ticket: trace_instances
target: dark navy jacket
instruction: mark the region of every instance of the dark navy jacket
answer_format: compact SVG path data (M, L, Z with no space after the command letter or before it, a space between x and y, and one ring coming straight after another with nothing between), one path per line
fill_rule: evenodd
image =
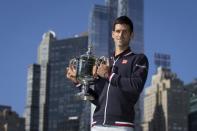
M147 79L148 67L149 66L147 58L144 54L135 54L131 52L130 48L127 49L127 50L115 57L113 56L110 58L111 72L110 78L108 79L101 78L97 80L94 89L92 93L96 99L92 101L91 102L96 105L96 108L93 115L93 124L104 125L133 125L134 117L135 116L134 107L139 97L139 96L143 89L146 79Z

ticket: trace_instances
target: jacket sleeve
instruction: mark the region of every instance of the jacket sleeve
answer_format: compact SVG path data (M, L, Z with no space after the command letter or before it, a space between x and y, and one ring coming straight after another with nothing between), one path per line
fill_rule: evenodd
M120 89L129 93L135 93L139 94L143 89L145 82L147 78L149 63L148 65L148 60L146 56L141 54L142 55L137 56L137 58L133 65L132 64L133 71L131 73L130 77L122 77L118 74L114 73L112 73L109 80L111 83L113 85Z

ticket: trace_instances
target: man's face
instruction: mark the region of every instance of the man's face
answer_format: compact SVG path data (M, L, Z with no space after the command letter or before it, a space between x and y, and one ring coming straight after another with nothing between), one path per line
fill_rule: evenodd
M131 33L128 25L124 24L116 24L115 27L114 31L112 31L112 37L114 40L116 48L117 47L123 48L121 47L127 47L129 46L129 42L131 38L132 36L133 38L133 32Z

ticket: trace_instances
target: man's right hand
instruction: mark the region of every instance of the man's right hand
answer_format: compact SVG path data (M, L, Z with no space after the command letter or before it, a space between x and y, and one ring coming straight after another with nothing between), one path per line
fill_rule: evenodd
M76 77L76 71L72 65L71 65L68 67L67 68L65 72L66 77L71 80L71 81L75 83L79 83Z

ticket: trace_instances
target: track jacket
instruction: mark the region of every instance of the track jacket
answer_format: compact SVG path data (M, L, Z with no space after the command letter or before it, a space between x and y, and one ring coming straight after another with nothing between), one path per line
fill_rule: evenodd
M95 96L95 100L91 101L92 103L96 105L96 108L93 115L93 125L110 125L125 126L129 126L133 127L134 115L135 117L134 107L139 97L139 96L143 89L145 82L147 78L148 68L148 62L147 57L143 54L135 54L131 52L130 48L129 48L117 56L113 55L110 59L111 70L109 79L99 78L95 83L94 90L91 90L90 93Z

